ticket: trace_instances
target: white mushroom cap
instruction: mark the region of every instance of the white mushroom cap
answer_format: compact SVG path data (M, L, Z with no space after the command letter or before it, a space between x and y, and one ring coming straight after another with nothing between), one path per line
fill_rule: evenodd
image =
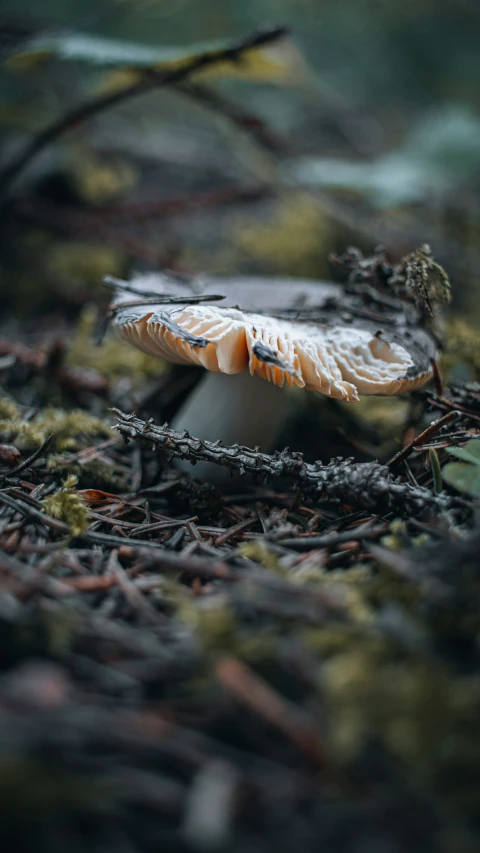
M402 393L424 383L431 377L432 369L428 358L414 359L415 346L399 335L386 334L355 323L333 325L278 318L272 315L249 312L217 303L211 304L129 306L125 299L125 307L115 311L113 323L116 334L148 353L175 363L201 365L209 371L234 374L247 370L281 387L285 384L298 386L346 401L357 401L360 394L392 395Z
M160 273L134 277L128 284L110 279L116 290L112 307L112 324L116 334L147 353L176 363L202 365L207 371L174 415L170 426L179 431L187 429L202 438L232 443L260 445L264 451L272 450L289 410L289 396L279 391L284 385L302 387L345 401L357 401L360 394L399 394L426 382L432 374L431 360L436 354L436 341L422 326L414 307L388 299L388 306L374 299L372 311L361 295L347 292L333 283L308 280L247 278L197 279L190 283ZM177 462L178 467L228 488L226 470L211 463L201 463Z

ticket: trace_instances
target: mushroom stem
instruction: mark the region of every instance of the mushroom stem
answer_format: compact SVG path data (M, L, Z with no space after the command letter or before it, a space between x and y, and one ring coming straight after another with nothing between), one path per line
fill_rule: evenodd
M172 429L180 432L186 430L201 438L213 441L219 439L226 444L236 443L252 447L260 446L265 453L273 449L276 437L284 423L288 412L290 396L287 392L246 371L235 375L207 372L171 421ZM212 463L201 462L193 466L189 461L178 461L178 467L196 477L204 478L221 485L232 482L238 488L237 478L229 477L227 471Z

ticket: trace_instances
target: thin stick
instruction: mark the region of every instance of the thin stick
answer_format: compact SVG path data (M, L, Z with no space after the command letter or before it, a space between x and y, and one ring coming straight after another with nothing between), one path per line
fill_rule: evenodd
M216 675L226 689L239 701L286 735L308 758L323 767L327 765L328 761L320 730L315 720L306 713L282 696L238 659L224 657L216 663Z
M34 453L33 453L25 460L15 468L9 471L5 476L9 478L21 472L32 465L42 454L42 453L47 452L50 446L53 439L53 434L51 434Z
M207 86L194 82L189 81L176 87L177 91L190 97L209 110L214 112L227 119L238 128L252 136L261 147L273 154L281 154L283 146L276 137L257 116L250 112L245 111L235 103L223 95Z
M460 417L460 412L455 410L450 412L443 416L432 424L404 447L387 463L390 468L396 466L411 454L414 448L419 446L429 439L443 427Z
M231 204L257 201L273 195L272 188L263 183L259 185L226 187L211 191L148 202L134 202L111 204L96 208L95 213L89 213L92 219L104 221L106 217L125 220L129 222L177 216L191 211L202 210L208 207L214 207ZM173 278L177 281L186 278L175 272Z
M134 97L167 85L174 86L184 81L192 74L200 70L225 61L240 62L243 53L250 49L273 42L288 34L288 29L282 25L253 32L244 38L233 42L225 49L196 56L179 68L160 71L150 70L147 75L127 88L93 98L74 108L46 128L34 138L0 174L0 192L4 191L38 153L66 132L82 124L104 110L123 103Z
M331 533L326 535L312 536L301 536L294 538L283 539L278 542L282 547L289 548L300 551L307 551L319 548L326 548L330 549L348 542L366 540L374 540L385 534L388 528L388 524L382 524L372 525L368 523L360 526L355 529L350 529L337 533Z

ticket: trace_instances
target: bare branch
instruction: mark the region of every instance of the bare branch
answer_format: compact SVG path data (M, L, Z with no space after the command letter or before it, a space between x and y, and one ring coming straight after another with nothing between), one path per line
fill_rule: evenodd
M438 511L454 508L457 504L457 498L445 495L435 495L426 488L413 486L392 477L387 466L376 462L356 463L349 459L337 459L324 466L321 462L305 463L302 454L285 450L270 455L262 453L255 449L237 445L225 446L219 441L213 442L190 436L188 432L181 434L164 425L159 427L149 421L143 421L135 416L113 409L118 419L116 427L126 440L136 438L167 451L172 456L193 462L200 461L213 462L239 474L249 473L263 477L285 477L297 481L304 493L316 499L337 500L356 507L379 511L382 515L391 510L398 511L418 512L428 508Z
M4 191L35 156L49 144L65 133L107 109L125 102L134 97L164 86L177 86L199 70L227 61L234 63L241 61L243 55L247 50L270 43L286 35L288 31L283 25L270 28L258 30L239 40L233 41L227 48L213 52L208 52L195 56L179 68L155 71L151 70L130 86L119 91L111 92L89 100L72 109L50 125L34 138L0 174L0 192Z

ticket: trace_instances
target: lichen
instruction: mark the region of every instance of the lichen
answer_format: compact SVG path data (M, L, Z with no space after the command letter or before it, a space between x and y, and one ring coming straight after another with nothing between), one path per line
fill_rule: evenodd
M432 258L430 246L425 244L402 259L407 292L412 294L419 309L429 315L433 316L431 303L448 304L451 299L451 288L449 278L445 270Z

